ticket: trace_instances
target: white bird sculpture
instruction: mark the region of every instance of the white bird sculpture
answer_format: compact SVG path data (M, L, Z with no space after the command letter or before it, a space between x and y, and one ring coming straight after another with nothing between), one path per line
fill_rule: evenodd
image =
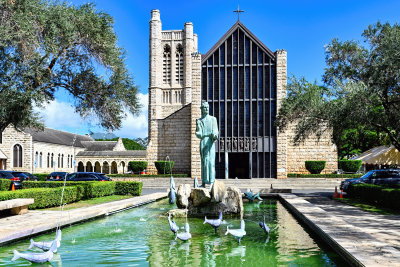
M20 258L22 258L31 262L38 263L44 263L52 260L54 253L57 249L57 240L54 240L50 248L47 252L37 253L21 253L16 250L13 251L14 255L11 261L14 261Z
M222 212L219 213L219 218L217 219L207 219L206 215L205 218L205 220L203 224L209 223L207 224L209 224L215 229L215 233L217 233L217 230L220 225L221 225L222 221Z
M259 222L259 225L267 235L268 233L269 235L270 229L266 223L265 222L265 214L263 217L263 222Z
M54 241L50 241L36 242L32 239L30 241L30 245L28 248L28 250L34 247L37 247L45 251L48 251L50 248L53 242ZM61 247L60 246L62 233L61 234L61 229L58 229L56 233L56 237L55 239L57 242L57 247L54 253L57 252L57 248Z
M168 220L170 228L171 231L176 235L178 230L178 226L176 224L172 219L171 221L171 214L168 215Z
M226 231L225 235L230 234L234 236L234 237L238 239L238 240L240 244L241 238L245 235L246 235L245 227L245 223L244 220L241 220L241 222L240 229L229 229L229 227L227 227L227 231Z
M187 222L185 225L185 232L179 233L178 232L175 239L178 238L183 241L187 241L188 240L192 237L190 233L190 230L189 225Z

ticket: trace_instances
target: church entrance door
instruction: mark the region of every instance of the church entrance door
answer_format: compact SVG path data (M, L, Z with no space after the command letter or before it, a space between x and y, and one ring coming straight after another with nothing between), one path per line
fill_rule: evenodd
M240 178L245 179L249 178L249 153L229 153L228 157L229 163L229 178Z

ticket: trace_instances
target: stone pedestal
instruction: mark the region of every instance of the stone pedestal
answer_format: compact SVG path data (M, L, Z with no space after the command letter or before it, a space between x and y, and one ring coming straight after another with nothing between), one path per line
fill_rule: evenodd
M235 187L228 187L227 189L222 181L215 181L210 194L210 189L204 188L195 188L190 190L190 194L188 194L188 189L191 185L182 185L178 188L177 197L178 207L187 208L188 216L217 216L221 212L225 214L237 215L241 216L243 212L243 204L241 191ZM187 206L183 205L187 203Z

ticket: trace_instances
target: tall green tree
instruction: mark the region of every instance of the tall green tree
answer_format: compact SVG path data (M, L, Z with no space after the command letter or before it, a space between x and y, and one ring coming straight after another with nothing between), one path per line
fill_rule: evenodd
M92 114L97 117L100 125L106 129L111 131L119 128L127 110L133 114L139 112L140 106L137 96L138 91L131 74L129 74L125 65L125 52L117 44L117 37L113 29L113 18L106 13L97 11L92 3L76 6L64 2L36 0L0 0L0 132L11 123L17 127L34 126L39 127L43 125L38 116L34 111L34 106L41 106L54 99L55 93L59 90L63 90L73 97L76 111L82 116Z
M283 102L278 114L277 125L280 130L284 130L288 123L293 122L297 123L295 141L299 142L313 133L320 135L328 129L333 129L335 136L342 136L346 130L361 126L366 129L387 135L390 142L400 151L400 27L397 23L393 25L377 23L368 27L362 35L365 39L365 46L353 41L341 41L334 39L326 48L326 61L327 65L323 78L326 86L320 86L315 83L310 83L302 79L293 78L288 86L289 91L288 96Z

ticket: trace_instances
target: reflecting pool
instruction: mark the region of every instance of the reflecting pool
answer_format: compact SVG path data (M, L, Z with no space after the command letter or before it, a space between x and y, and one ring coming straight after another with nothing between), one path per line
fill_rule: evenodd
M188 218L192 239L188 242L183 242L175 239L174 234L170 231L168 222L165 212L174 207L164 200L88 222L63 228L61 246L51 262L43 266L95 266L99 265L112 266L259 266L335 266L344 265L336 254L328 250L323 250L282 205L278 201L266 199L262 202L250 204L245 202L245 212L244 216L247 234L240 243L231 235L225 235L226 227L240 228L240 218L226 217L217 234L211 226L204 224L202 218ZM22 259L12 262L12 250L25 251L29 245L29 240L25 240L0 248L0 266L28 266L32 264ZM269 236L265 235L257 223L262 220L264 214L266 221L272 230ZM53 239L56 233L51 233L35 237L34 241L44 241ZM183 232L186 218L177 218L176 222Z

